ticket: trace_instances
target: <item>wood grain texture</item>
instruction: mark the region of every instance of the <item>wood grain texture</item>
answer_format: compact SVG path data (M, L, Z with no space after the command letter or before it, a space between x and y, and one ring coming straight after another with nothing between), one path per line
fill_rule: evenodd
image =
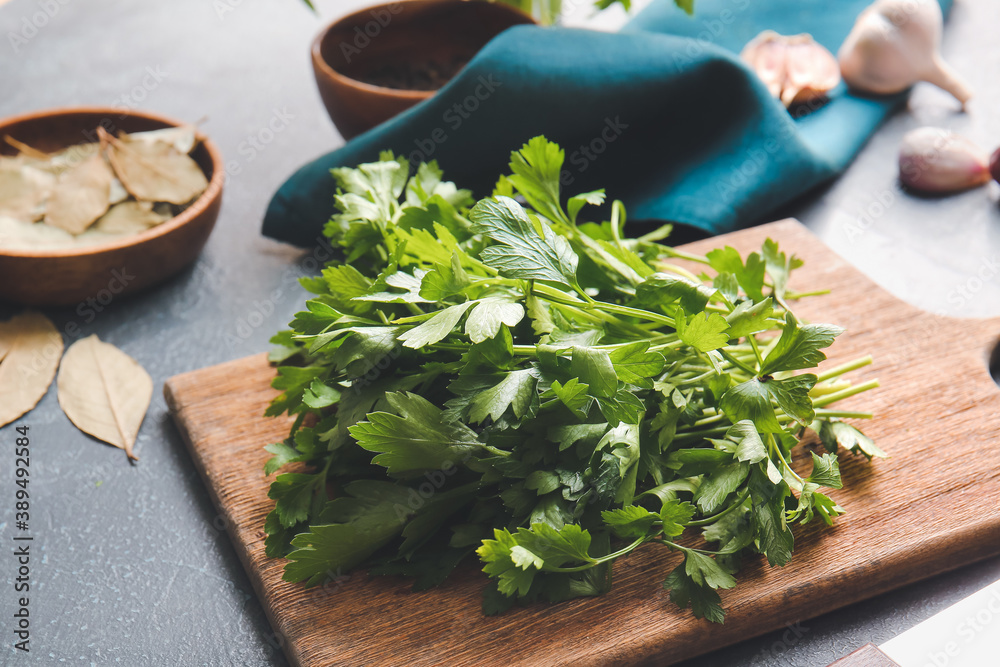
M858 650L828 666L829 667L899 667L899 665L887 656L875 646L871 644L867 644Z
M836 323L849 329L830 350L829 366L871 353L876 363L853 375L858 382L878 376L884 388L844 402L843 407L874 410L878 418L863 427L892 457L869 464L862 458L841 455L841 468L847 489L830 493L848 511L831 530L814 524L796 529L796 554L788 567L772 569L757 559L746 563L737 589L721 592L728 619L723 626L698 621L672 604L659 584L680 558L657 549L643 549L616 564L614 590L600 598L518 608L502 616L486 618L480 614L480 594L486 579L472 562L439 588L415 594L403 578L369 578L363 573L340 573L322 587L311 589L281 581L282 561L264 557L262 522L272 506L261 466L269 456L261 447L286 435L289 421L259 418L275 392L267 386L274 373L261 355L177 376L166 382L165 391L172 413L230 529L230 534L292 663L304 667L335 665L667 665L794 623L1000 552L1000 456L997 451L1000 422L1000 394L986 367L1000 332L1000 320L956 320L930 315L893 298L828 249L796 221L784 221L689 245L697 253L726 243L748 253L770 235L807 262L791 282L797 291L831 288L832 294L800 302L797 311L806 319ZM798 462L809 454L797 451Z

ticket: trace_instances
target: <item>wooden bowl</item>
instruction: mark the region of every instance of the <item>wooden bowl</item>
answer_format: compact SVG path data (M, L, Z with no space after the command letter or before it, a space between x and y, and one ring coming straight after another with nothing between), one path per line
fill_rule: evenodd
M351 14L332 23L317 36L312 45L312 63L320 95L334 124L345 139L349 139L381 123L433 95L441 85L496 35L513 26L536 23L532 17L510 6L477 0L408 0L374 6ZM419 76L412 77L416 87L426 89L407 89L393 83L406 78L407 73L419 73L435 68L439 74L425 81Z
M11 250L0 247L0 300L31 305L73 305L94 300L103 305L120 295L136 292L166 279L194 261L206 242L219 214L225 170L221 154L210 140L203 138L191 154L209 180L208 188L182 213L144 232L104 244L75 248L44 250ZM112 108L84 107L37 112L0 120L0 138L6 134L44 152L54 152L72 145L96 141L96 127L101 126L112 135L122 130L129 133L179 126L179 122L150 113ZM12 155L17 151L0 141L0 153Z

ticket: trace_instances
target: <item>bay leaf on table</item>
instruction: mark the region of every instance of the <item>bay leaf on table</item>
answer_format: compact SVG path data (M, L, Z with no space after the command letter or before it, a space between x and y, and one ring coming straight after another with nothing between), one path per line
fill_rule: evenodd
M25 161L7 157L0 165L0 215L27 222L32 222L42 217L45 203L52 193L56 180L53 176L32 166Z
M68 349L62 363L57 383L59 403L67 416L79 429L92 436L125 451L130 460L139 460L132 451L141 425L151 401L154 385L148 373L133 359L118 348L102 341L94 334L76 342Z
M75 244L75 237L64 230L39 222L31 223L0 215L0 248L11 250L44 250L70 247Z
M12 342L11 338L7 333L9 322L0 322L0 363L9 351L12 346Z
M72 234L81 234L107 211L110 205L110 189L113 173L104 158L99 154L94 154L59 175L54 189L46 205L44 221L48 224L63 229Z
M156 226L167 220L172 216L165 214L151 202L143 201L126 201L113 205L94 225L92 229L101 232L116 234L136 234Z
M56 373L63 350L62 337L51 320L37 312L26 312L0 324L0 376L0 427L17 419L35 407L47 391Z
M136 199L157 202L164 202L181 205L192 201L207 188L208 182L200 167L191 157L179 151L171 144L160 141L151 142L133 139L125 133L116 139L105 133L109 160L117 176L124 186Z

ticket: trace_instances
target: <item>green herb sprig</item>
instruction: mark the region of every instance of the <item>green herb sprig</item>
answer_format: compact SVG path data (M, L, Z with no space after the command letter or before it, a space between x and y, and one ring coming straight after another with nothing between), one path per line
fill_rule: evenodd
M745 258L729 246L696 257L660 244L669 226L636 239L624 237L625 209L614 201L609 222L580 222L585 206L605 203L603 190L563 198L559 180L565 152L541 136L511 154L510 174L499 178L493 196L477 201L443 177L435 163L421 164L412 177L409 163L386 152L379 162L333 171L340 188L326 234L346 255L303 283L315 296L274 341L279 394L266 414L296 417L287 440L268 445L267 475L297 464L274 478L269 494L276 504L265 523L267 555L287 558L284 579L322 585L361 565L371 573L412 575L417 590L439 584L460 561L478 556L491 580L483 611L497 614L517 601L561 600L608 591L613 561L647 544L684 557L663 583L676 603L716 623L725 618L718 589L732 588L742 559L761 553L771 565L786 565L793 553L792 525L817 518L829 524L844 510L821 489L841 489L837 449L870 457L884 455L869 438L841 419L871 417L830 407L838 401L878 386L876 380L853 385L841 377L871 362L862 358L818 374L812 372L842 329L833 325L801 322L788 305L803 296L788 289L789 275L802 264L771 241ZM793 450L813 431L824 446L808 473L791 465Z

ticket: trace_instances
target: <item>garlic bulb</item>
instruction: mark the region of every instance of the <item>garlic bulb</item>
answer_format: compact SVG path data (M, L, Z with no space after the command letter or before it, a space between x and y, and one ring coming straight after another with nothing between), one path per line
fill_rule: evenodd
M909 132L904 136L899 155L899 175L901 183L911 189L927 193L951 193L984 184L990 180L988 158L985 151L965 137L940 128L924 127Z
M877 94L892 94L902 92L919 81L929 82L949 92L964 105L972 95L970 88L942 59L939 53L944 18L937 0L877 0L860 14L853 29L841 47L838 56L843 79L851 87L861 91Z
M757 74L774 97L781 100L786 108L822 98L841 81L837 62L831 53L807 34L784 36L767 29L749 42L739 55Z

